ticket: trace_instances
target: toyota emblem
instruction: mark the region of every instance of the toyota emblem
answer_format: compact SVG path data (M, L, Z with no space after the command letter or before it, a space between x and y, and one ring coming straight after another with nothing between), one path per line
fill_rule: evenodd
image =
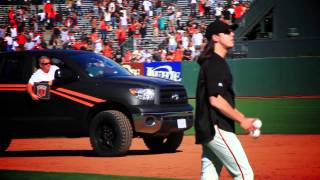
M175 101L178 101L180 99L179 94L175 93L173 95L172 93L171 99Z

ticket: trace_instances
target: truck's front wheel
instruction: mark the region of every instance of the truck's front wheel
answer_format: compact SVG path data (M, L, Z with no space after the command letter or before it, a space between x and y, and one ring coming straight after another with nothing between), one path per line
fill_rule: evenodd
M165 137L159 136L161 137L155 136L151 137L147 137L143 138L145 145L153 152L175 152L176 150L180 145L183 139L183 131L178 132L169 134L169 136Z
M109 111L104 111L97 114L92 121L90 127L90 141L93 148L96 153L100 156L116 156L125 154L129 150L132 140L133 133L131 125L129 120L122 112L111 110L107 110Z

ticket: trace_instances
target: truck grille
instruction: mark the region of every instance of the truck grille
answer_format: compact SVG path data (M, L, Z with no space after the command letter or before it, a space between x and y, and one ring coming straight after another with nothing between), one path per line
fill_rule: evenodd
M184 104L188 102L187 94L185 88L181 86L176 86L172 87L168 87L162 88L160 90L160 104Z

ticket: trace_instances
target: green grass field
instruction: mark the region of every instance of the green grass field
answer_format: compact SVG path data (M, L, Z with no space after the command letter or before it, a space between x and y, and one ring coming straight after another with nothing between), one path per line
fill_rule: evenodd
M71 173L66 173L46 172L22 171L10 170L0 170L0 179L3 180L63 180L114 180L128 180L126 179L135 180L176 180L178 179L159 178L139 177L135 177L129 176L131 177L121 176L102 175L96 174L91 174Z
M265 133L289 134L310 133L320 133L320 99L285 99L237 99L236 104L237 108L247 116L250 117L259 117L263 122L262 132ZM236 129L237 133L244 133L244 131L237 125ZM187 135L191 135L195 133L193 128L186 132ZM188 101L194 106L196 100L192 100Z

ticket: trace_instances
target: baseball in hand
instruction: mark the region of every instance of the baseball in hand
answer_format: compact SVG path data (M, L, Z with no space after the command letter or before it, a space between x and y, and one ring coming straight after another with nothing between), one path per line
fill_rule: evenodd
M262 126L262 121L260 119L256 119L253 123L253 125L256 129L260 129Z
M260 129L256 129L252 131L250 131L250 136L252 136L254 138L258 138L259 137L261 132Z

